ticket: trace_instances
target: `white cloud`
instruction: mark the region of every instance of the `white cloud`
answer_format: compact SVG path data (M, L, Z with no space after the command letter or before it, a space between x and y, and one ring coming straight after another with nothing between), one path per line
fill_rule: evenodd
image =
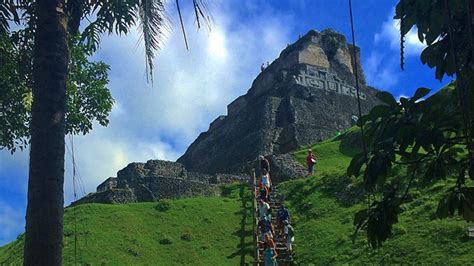
M393 8L386 21L382 25L380 31L374 35L374 47L369 56L363 61L364 69L368 83L376 87L386 90L394 89L394 86L398 83L400 75L399 65L400 63L400 45L399 20L394 20L393 17L394 10ZM416 28L412 28L405 36L405 45L404 54L406 58L410 57L419 56L422 51L426 46L426 44L419 41Z
M261 62L270 61L275 58L288 41L288 27L274 17L260 17L243 24L236 25L235 20L227 10L219 10L214 13L221 16L215 16L216 24L210 33L204 31L198 32L188 29L188 38L190 45L190 51L185 50L181 33L177 31L169 36L165 46L156 59L156 68L153 87L144 80L144 59L141 44L136 49L137 32L126 38L114 36L104 38L103 46L104 50L99 52L98 57L112 64L110 87L121 112L112 114L111 126L125 135L134 138L149 138L153 136L164 136L168 140L172 138L179 152L183 152L185 147L190 144L201 131L206 130L210 122L219 115L226 113L226 105L245 92L258 72ZM259 24L258 28L253 26Z
M272 9L258 8L265 11L250 16L244 21L240 20L229 2L223 1L221 5L215 7L214 14L215 25L210 32L203 30L198 32L192 28L193 17L188 17L186 24L190 50L186 51L180 29L169 33L155 61L154 84L147 84L145 76L145 63L142 44L138 43L139 35L136 30L126 37L112 36L103 36L101 49L94 57L111 65L109 87L116 102L110 117L110 125L106 128L96 126L89 135L74 137L75 157L80 176L86 192L93 192L98 184L130 163L155 159L176 160L186 148L218 115L226 114L226 106L236 97L245 93L260 70L260 63L274 60L290 40L290 30L294 24L294 18L273 13ZM3 150L0 154L0 178L5 184L18 184L17 190L26 196L28 156L27 152L10 155ZM65 194L67 205L73 198L71 156L66 152ZM253 1L246 1L250 6Z
M224 61L227 57L228 53L228 51L226 47L226 42L224 33L219 29L217 29L212 31L209 35L209 39L208 52L212 54L215 58L219 58Z
M19 235L23 231L24 227L24 214L19 210L14 208L3 201L0 201L0 246L6 244L12 240Z
M81 179L83 187L77 187L78 198L83 196L81 188L87 193L95 191L96 186L110 176L116 176L117 171L121 169L131 162L143 162L152 159L174 160L179 156L174 149L169 145L161 141L157 141L150 143L143 141L130 139L128 143L119 135L116 137L105 128L98 128L89 135L74 137L74 153L77 172L78 170L77 178ZM65 201L68 203L73 200L73 182L72 184L73 173L71 145L70 138L66 137L66 144L67 147L65 159Z
M398 81L398 77L394 71L393 72L395 62L392 60L387 60L384 55L374 50L370 55L364 62L364 71L367 78L368 83L372 85L382 89L386 89L395 85Z
M375 45L383 41L388 41L391 49L399 51L400 49L400 20L395 20L391 14L387 19L382 25L382 30L374 35L374 39ZM426 47L426 44L421 42L418 37L416 27L414 27L406 34L405 39L405 47L404 51L406 56L416 56L420 54L422 50Z

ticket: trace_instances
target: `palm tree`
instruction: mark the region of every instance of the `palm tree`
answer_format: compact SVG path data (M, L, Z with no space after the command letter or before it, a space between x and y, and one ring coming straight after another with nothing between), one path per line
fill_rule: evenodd
M159 49L167 21L165 0L40 0L4 0L0 5L0 34L8 33L11 20L26 27L26 38L31 38L34 43L33 60L33 96L32 117L30 129L30 157L28 191L28 201L26 219L26 233L24 251L24 265L61 265L62 259L63 214L64 198L63 188L64 174L66 91L66 81L68 77L68 66L69 58L68 37L81 33L83 42L95 50L99 46L101 34L127 34L137 23L141 30L145 48L147 77L152 77L154 53ZM190 0L199 28L201 19L209 24L205 0ZM186 38L178 0L175 0L185 39ZM79 27L81 22L89 23L82 33Z

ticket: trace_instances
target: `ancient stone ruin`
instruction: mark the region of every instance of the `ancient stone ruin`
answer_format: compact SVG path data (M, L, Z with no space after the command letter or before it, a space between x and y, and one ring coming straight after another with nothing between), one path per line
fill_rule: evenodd
M97 192L89 195L76 202L76 204L92 202L113 203L149 202L167 198L173 198L195 196L205 196L218 195L220 192L218 185L249 179L247 176L235 174L205 174L192 172L188 172L181 163L159 160L150 160L145 163L131 163L126 167L118 172L116 177L111 177L107 179L97 187Z
M347 129L353 125L358 113L354 74L355 68L352 52L356 48L358 77L360 82L362 109L365 114L378 103L375 97L377 90L367 85L360 63L360 50L347 43L344 36L331 30L320 32L312 30L293 44L288 46L272 64L259 74L246 94L239 97L227 106L227 116L219 116L210 126L208 131L202 133L189 147L183 156L178 159L188 170L207 173L231 172L246 172L255 165L255 161L258 155L272 156L277 161L288 160L288 156L278 157L280 155L334 136L336 132Z
M304 168L288 152L334 136L337 131L343 131L353 125L358 113L354 73L356 67L360 84L360 94L362 111L366 113L379 102L374 98L377 90L367 85L360 63L360 49L347 43L344 36L331 30L319 32L312 30L297 41L283 50L278 58L259 74L246 94L235 99L227 108L227 115L221 115L211 123L207 132L203 132L188 148L186 152L175 162L152 160L145 163L131 163L114 177L105 180L97 189L97 193L88 196L78 202L99 202L118 203L142 201L153 201L158 199L200 195L215 195L219 183L237 180L247 180L251 169L256 167L256 158L261 154L269 158L272 164L272 175L275 181L298 177L305 175ZM352 55L354 48L357 56L356 65Z

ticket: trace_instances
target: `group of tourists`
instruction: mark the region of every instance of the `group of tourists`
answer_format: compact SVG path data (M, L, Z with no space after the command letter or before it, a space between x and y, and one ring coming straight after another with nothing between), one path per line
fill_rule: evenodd
M265 265L277 265L277 261L278 253L276 248L275 239L283 240L285 242L290 258L292 255L292 243L294 240L294 230L290 222L290 215L288 210L285 206L281 205L281 208L278 213L276 219L277 223L276 228L272 223L272 206L270 206L270 193L272 189L272 181L270 175L270 162L263 156L259 156L260 172L260 179L258 184L259 194L259 218L258 227L260 231L259 247L263 247L264 251L263 253Z

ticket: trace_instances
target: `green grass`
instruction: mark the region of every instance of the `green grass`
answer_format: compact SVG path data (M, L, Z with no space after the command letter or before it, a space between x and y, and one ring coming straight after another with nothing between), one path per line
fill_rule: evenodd
M74 265L74 212L77 218L77 262L81 264L130 265L235 265L252 261L252 225L250 193L248 187L236 185L224 188L225 197L179 199L152 203L143 203L120 205L88 204L66 209L65 214L63 261L65 265ZM19 239L5 246L0 248L0 265L7 264L16 264L20 265L22 260L23 235Z
M300 265L326 265L421 264L474 265L474 241L468 239L466 229L472 225L458 218L439 220L433 218L437 203L443 192L452 184L446 181L425 185L416 184L410 195L412 200L403 206L404 210L399 223L394 226L394 235L378 250L368 249L364 232L359 232L353 244L352 237L354 231L353 216L356 211L366 207L365 196L359 180L347 177L345 172L352 156L358 152L358 131L353 129L336 138L311 146L318 158L314 176L281 183L279 191L286 195L286 204L291 211L296 232L295 257ZM121 205L88 204L66 209L65 220L63 261L67 265L74 264L74 211L78 221L78 260L81 264L130 265L237 265L251 262L253 249L252 242L251 205L249 188L242 185L233 185L223 188L223 197L177 199L158 202ZM23 235L17 240L0 249L0 264L22 264ZM307 149L295 152L295 157L304 165ZM395 176L404 177L404 169L396 168Z
M353 154L359 151L353 146L355 132L354 130L341 137L323 142L311 147L318 156L315 175L309 178L285 182L280 187L280 192L287 194L287 205L292 212L296 235L296 241L295 256L300 264L314 263L318 265L339 264L354 264L358 265L375 264L431 264L470 265L474 264L474 241L467 238L467 227L472 225L458 218L440 220L432 218L442 192L448 188L447 183L443 181L427 186L417 186L412 193L413 200L403 206L405 210L400 218L400 222L394 226L394 236L387 241L381 249L375 251L368 248L364 232L359 232L353 244L352 237L354 231L353 216L356 211L366 207L365 196L359 180L349 178L344 174ZM308 148L295 152L295 156L303 165ZM403 176L403 169L396 169L397 175Z

